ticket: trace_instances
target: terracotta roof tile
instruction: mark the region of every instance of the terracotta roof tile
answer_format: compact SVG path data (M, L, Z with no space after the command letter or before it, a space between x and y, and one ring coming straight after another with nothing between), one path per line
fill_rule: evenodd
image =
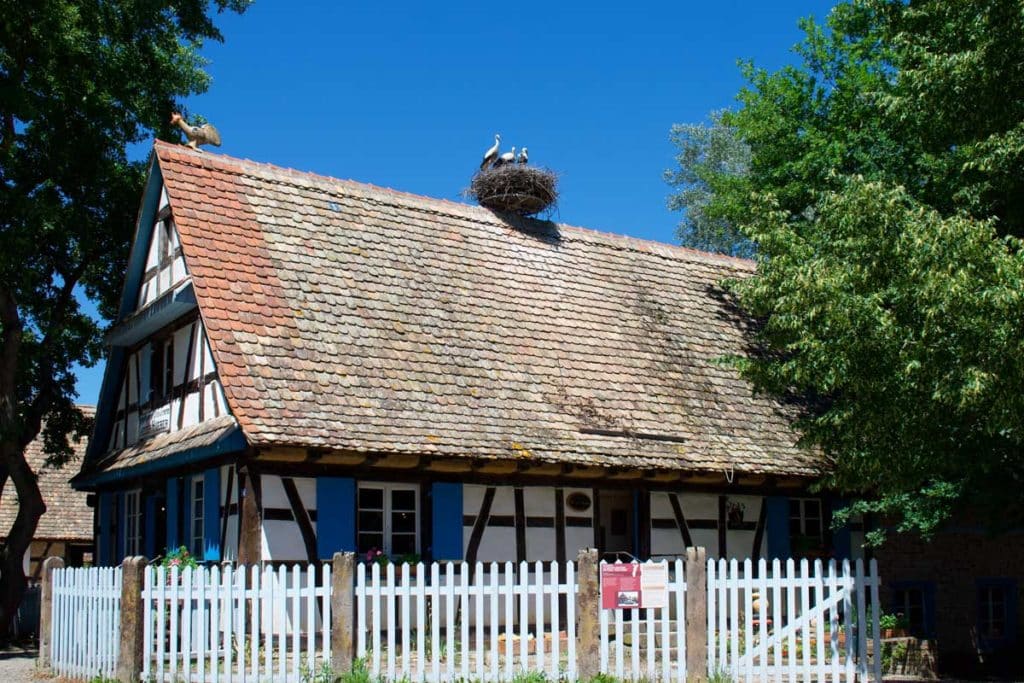
M29 445L26 452L26 458L30 467L38 476L38 482L47 510L41 518L35 535L37 539L57 539L91 541L93 537L93 510L86 505L87 493L74 490L68 480L77 473L89 440L84 438L80 441L72 444L74 451L72 459L60 468L46 466L46 458L41 435ZM7 534L18 512L17 497L13 484L8 483L0 500L0 534ZM78 406L86 415L92 416L96 410L93 406Z
M729 307L719 284L723 278L743 277L754 271L752 262L568 226L525 219L507 219L481 208L156 143L156 153L227 399L248 440L256 446L282 445L491 458L526 457L539 460L604 465L812 475L819 471L818 456L798 448L782 408L767 398L752 396L750 386L716 359L743 350L744 319Z

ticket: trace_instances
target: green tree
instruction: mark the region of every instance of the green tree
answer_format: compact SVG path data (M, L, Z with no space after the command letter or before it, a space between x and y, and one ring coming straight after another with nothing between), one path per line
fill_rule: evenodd
M739 136L736 128L722 122L724 111L711 112L709 124L676 124L671 129L670 140L677 149L676 168L665 171L664 176L666 183L679 190L668 197L669 210L684 212L676 234L682 245L706 251L748 258L754 254L754 245L737 227L731 215L731 207L722 202L712 202L716 187L720 194L724 185L734 185L737 190L747 184L745 179L751 160L751 149Z
M68 437L86 434L90 426L74 404L74 363L94 364L101 356L101 327L78 303L83 296L95 302L102 317L112 318L125 266L145 165L128 161L126 148L154 134L173 135L168 122L176 100L205 90L210 83L199 51L204 40L221 40L210 11L244 11L249 0L142 2L135 0L0 0L0 347L0 493L10 481L19 502L18 514L0 551L0 639L4 639L25 587L21 564L45 507L34 475L24 458L25 447L42 432L51 464L59 467L71 454Z
M758 275L733 286L741 305L761 321L755 340L760 353L736 361L758 389L796 402L801 410L796 424L807 444L820 448L835 466L827 483L853 495L853 510L892 514L901 528L930 533L963 503L1001 524L1024 520L1024 408L1022 235L1024 230L1024 18L1017 0L942 1L853 0L836 6L824 26L806 19L796 65L773 72L742 65L748 84L739 94L740 108L721 117L751 148L751 161L742 184L710 178L708 211L729 217L757 247Z

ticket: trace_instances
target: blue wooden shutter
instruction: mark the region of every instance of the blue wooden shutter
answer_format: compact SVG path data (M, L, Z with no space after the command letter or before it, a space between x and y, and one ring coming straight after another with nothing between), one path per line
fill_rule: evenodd
M114 564L120 564L125 557L127 545L126 502L126 493L122 491L114 494L115 506L113 521L116 527L116 540L114 558Z
M162 550L169 552L175 550L181 545L179 535L179 521L180 517L179 506L179 482L177 477L172 477L167 480L166 499L167 548Z
M156 493L145 496L144 501L143 526L144 524L143 547L142 551L146 557L151 559L155 557L160 550L155 547L156 539L156 528L157 508L159 497Z
M325 559L332 557L336 551L356 551L356 485L354 479L337 477L318 477L316 481L317 521L317 551L320 558Z
M203 557L204 561L221 561L220 534L220 468L213 468L206 471L204 475L204 553Z
M431 492L432 516L432 557L434 561L463 559L463 487L461 483L447 483L437 482L432 485Z
M766 508L767 516L766 523L768 559L788 559L791 555L791 548L789 528L789 498L781 496L771 496L766 499Z
M97 542L97 565L102 566L111 566L114 553L112 530L112 494L108 492L100 492L98 498L98 513L99 535Z
M834 557L838 560L850 559L852 546L850 526L847 524L832 530L832 541ZM847 506L847 501L840 499L831 500L831 511L834 512Z
M193 477L183 477L181 481L180 499L181 499L180 517L182 529L181 536L181 545L185 546L189 553L193 553L192 542L192 511L191 507L192 487Z

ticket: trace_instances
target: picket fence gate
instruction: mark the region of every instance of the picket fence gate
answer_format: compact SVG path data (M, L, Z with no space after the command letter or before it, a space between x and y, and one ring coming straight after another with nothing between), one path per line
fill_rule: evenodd
M379 564L357 565L355 589L356 617L356 656L366 661L372 675L390 680L439 681L461 680L505 681L525 671L545 672L552 680L576 679L576 582L573 562L477 564L456 563L432 564L402 564L399 572L389 563L383 573Z
M298 567L216 567L179 568L145 567L143 594L143 657L142 680L180 682L291 681L310 680L330 658L331 599L331 564Z
M51 622L54 629L49 641L51 666L58 675L73 678L89 678L98 675L113 679L119 654L122 571L120 567L106 568L64 568L52 570Z
M609 610L601 609L599 615L600 653L600 671L624 679L686 681L685 595L687 585L684 576L684 562L680 558L673 561L647 562L643 565L666 565L669 573L668 594L668 607L653 609Z
M862 560L857 560L852 568L848 559L841 563L800 560L799 566L791 559L784 562L759 560L755 565L749 559L744 561L709 560L707 566L708 672L725 671L735 681L850 681L882 680L879 623L879 582L876 560L871 560L867 575Z

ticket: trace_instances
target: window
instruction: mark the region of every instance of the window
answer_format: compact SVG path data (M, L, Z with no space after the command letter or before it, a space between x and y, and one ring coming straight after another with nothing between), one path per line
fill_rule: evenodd
M897 582L893 584L893 601L890 612L901 615L910 634L916 637L923 638L932 637L934 633L934 584L930 582L916 581L912 582Z
M418 492L415 485L369 483L358 486L358 549L361 554L377 548L387 555L395 557L419 552L419 544L417 514L418 510Z
M792 538L803 537L820 541L823 535L822 512L820 499L797 499L790 499L790 534Z
M125 556L135 556L141 554L142 522L141 493L138 489L125 494L125 518L124 522L125 534Z
M157 402L169 395L173 386L173 367L174 359L173 336L166 339L157 340L153 342L150 364L151 400Z
M202 559L204 555L204 478L200 476L192 479L192 490L191 505L192 509L191 522L191 553L198 559Z
M988 646L1005 643L1016 637L1016 586L1013 580L990 579L978 581L977 609L978 615L977 626L979 638L983 645Z

